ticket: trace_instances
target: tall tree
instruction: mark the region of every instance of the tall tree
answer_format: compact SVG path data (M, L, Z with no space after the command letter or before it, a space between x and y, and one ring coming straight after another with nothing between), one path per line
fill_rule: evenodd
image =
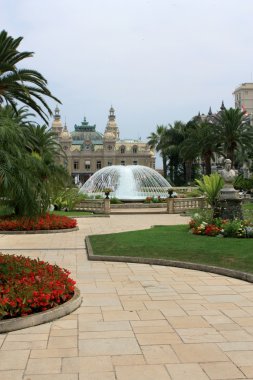
M184 177L184 165L182 159L180 155L180 147L185 137L185 124L180 121L176 121L172 124L169 124L167 132L167 152L169 164L169 175L171 182L176 185L180 185L184 179L182 179L182 174Z
M224 109L220 112L214 117L214 121L216 125L216 133L217 139L222 145L223 151L223 155L228 158L232 160L232 165L234 165L236 152L243 150L252 150L253 130L246 115L239 109L235 109L232 108L228 109Z
M34 214L35 210L34 205L34 196L32 188L34 181L29 170L30 164L30 158L27 154L25 147L26 142L24 132L24 126L19 124L18 119L13 117L13 113L8 109L1 107L0 110L0 173L0 191L1 201L14 207L19 214Z
M148 144L151 148L156 149L157 152L160 152L161 158L162 156L163 168L163 174L166 179L167 175L167 151L168 147L167 134L167 127L162 125L158 125L156 129L156 132L152 132L150 136L148 136L149 142L148 140Z
M23 60L33 56L33 52L26 52L28 51L20 52L18 49L23 37L14 38L8 35L4 29L0 34L0 105L4 102L12 107L17 113L17 101L18 101L26 105L35 111L48 124L48 118L47 113L52 116L52 112L44 98L45 97L51 98L60 103L61 103L49 90L47 86L47 81L38 71L22 68L24 69L20 69L16 66Z
M190 157L194 160L199 156L205 164L205 174L210 175L211 173L211 160L216 158L214 153L221 154L221 145L217 139L216 131L214 127L210 122L199 119L194 119L196 120L188 124L188 132L187 137L184 141L181 146L181 154L183 158Z
M10 108L0 107L0 197L1 202L7 203L13 207L17 215L37 215L45 212L50 204L50 199L54 188L65 185L69 178L69 176L64 168L55 161L55 155L57 154L58 144L53 139L52 132L47 131L45 126L41 127L30 123L22 122L20 115L15 116Z

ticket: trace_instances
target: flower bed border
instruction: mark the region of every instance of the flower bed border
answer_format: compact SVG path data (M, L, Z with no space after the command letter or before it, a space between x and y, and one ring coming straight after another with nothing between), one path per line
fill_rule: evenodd
M76 286L75 291L73 297L64 303L55 307L42 312L35 313L27 316L20 317L3 320L0 320L0 334L35 326L41 324L50 322L60 318L69 314L77 309L81 305L82 299L80 291Z
M253 274L236 270L219 267L203 264L172 260L151 258L134 257L124 256L112 256L94 255L90 241L89 236L85 237L85 243L86 247L88 260L95 261L121 262L130 263L136 263L154 265L168 266L200 271L212 273L229 277L237 279L251 283L253 283Z
M63 233L67 232L78 231L79 230L78 226L75 227L66 229L62 228L63 229L47 230L27 230L21 231L23 230L5 231L1 231L0 229L0 235L3 234L42 234L59 233Z

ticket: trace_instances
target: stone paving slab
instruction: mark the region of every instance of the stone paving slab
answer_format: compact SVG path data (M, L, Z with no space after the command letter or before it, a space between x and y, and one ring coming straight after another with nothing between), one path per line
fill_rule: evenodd
M197 380L226 380L253 379L253 285L240 280L209 273L171 267L143 264L87 261L84 240L86 235L125 231L148 228L154 224L166 225L187 223L187 218L176 215L113 215L109 218L79 219L79 231L65 234L35 235L0 235L0 251L13 254L20 253L27 256L37 257L70 269L82 294L83 302L80 308L63 318L46 324L0 335L0 380L163 380L183 380L187 378Z

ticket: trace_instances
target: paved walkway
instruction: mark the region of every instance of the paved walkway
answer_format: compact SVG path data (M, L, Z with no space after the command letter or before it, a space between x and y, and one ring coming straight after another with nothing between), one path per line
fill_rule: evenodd
M93 218L79 219L79 232L44 235L0 235L0 250L4 252L20 253L34 257L39 257L70 269L83 296L82 306L72 314L54 322L6 334L0 335L0 380L164 380L253 379L253 285L238 280L212 274L183 269L137 264L94 262L87 261L84 245L84 236L88 234L115 232L147 228L155 224L173 224L185 222L187 220L178 215L114 215L109 218Z

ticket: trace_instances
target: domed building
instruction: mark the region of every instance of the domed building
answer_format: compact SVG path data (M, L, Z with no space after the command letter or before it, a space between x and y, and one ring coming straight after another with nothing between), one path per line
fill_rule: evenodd
M132 139L128 140L124 140L120 139L120 133L116 121L115 111L112 106L109 111L108 120L105 128L104 135L96 130L96 125L90 125L85 118L80 125L74 125L74 132L69 132L66 124L63 126L60 115L59 107L56 107L51 129L57 134L57 139L62 146L66 154L66 158L64 163L67 167L69 172L74 178L76 183L85 183L90 176L100 169L108 166L117 165L143 165L151 168L155 168L155 156L154 152L146 142Z

